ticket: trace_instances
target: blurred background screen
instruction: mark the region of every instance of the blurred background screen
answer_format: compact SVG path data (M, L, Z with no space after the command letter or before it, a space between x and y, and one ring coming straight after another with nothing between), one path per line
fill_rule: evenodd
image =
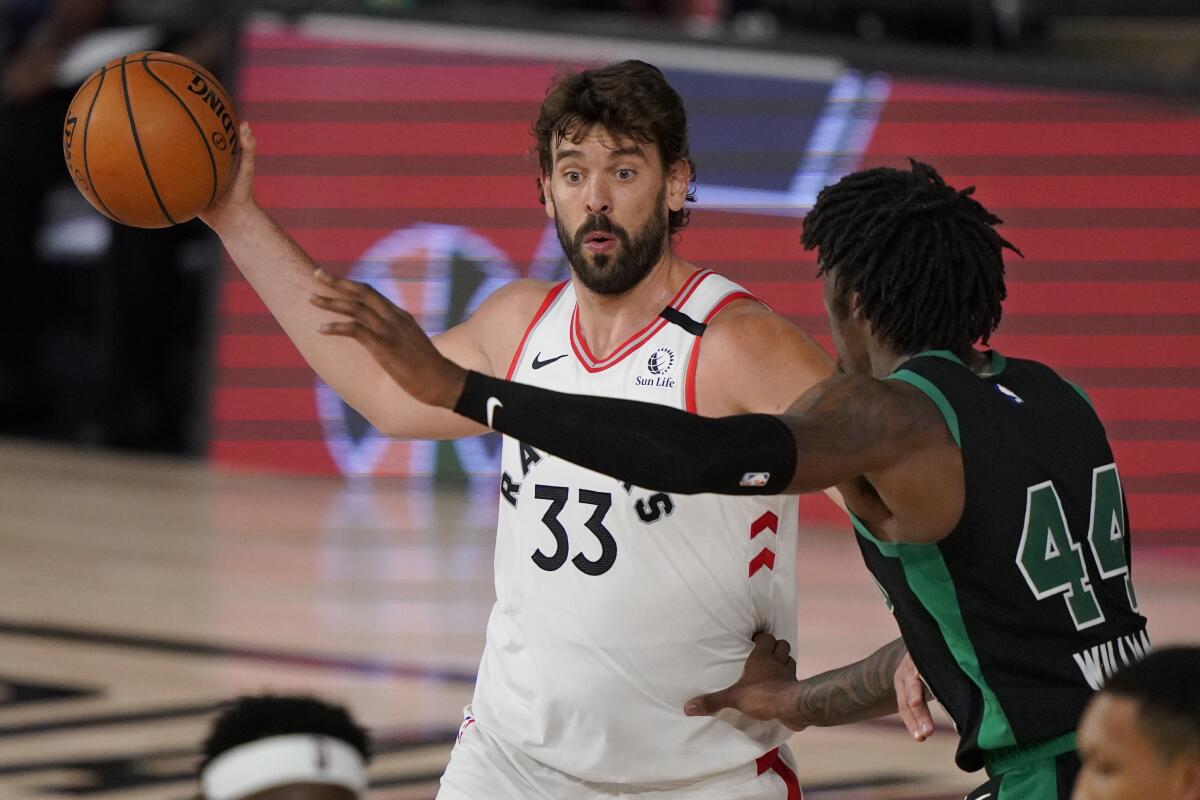
M1004 220L1001 233L1025 254L1007 256L1008 299L992 345L1004 354L1044 361L1088 392L1109 434L1130 508L1140 605L1156 646L1197 639L1200 476L1200 9L1194 0L139 0L0 0L0 235L6 268L0 330L0 666L0 797L178 800L197 796L197 750L214 713L228 697L265 691L314 693L346 704L375 737L370 795L377 800L432 800L469 702L496 595L498 440L494 435L448 442L386 439L319 381L202 221L148 231L113 223L89 206L63 165L64 115L85 75L135 49L162 49L199 61L223 82L259 140L255 189L259 203L328 271L369 282L435 333L461 322L496 288L519 277L566 280L569 266L538 197L531 125L557 73L634 57L660 66L688 109L697 201L677 244L683 257L741 283L832 351L814 257L800 248L801 222L819 190L854 169L926 161ZM849 540L846 516L822 495L802 497L794 649L802 675L853 662L896 634L895 622ZM983 779L956 770L951 720L936 707L938 735L907 749L897 720L806 731L793 741L806 797L828 800L957 799ZM1080 668L1125 657L1124 638L1074 654ZM577 609L606 595L579 587Z

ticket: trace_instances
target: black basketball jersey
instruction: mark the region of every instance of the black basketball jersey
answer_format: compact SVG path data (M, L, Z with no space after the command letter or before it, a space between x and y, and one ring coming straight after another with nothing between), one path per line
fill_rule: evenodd
M933 351L911 358L889 377L918 387L937 404L961 450L965 476L965 504L960 522L948 536L934 544L887 543L878 540L856 519L857 538L868 566L888 598L915 664L956 723L960 736L956 762L970 772L984 765L988 753L1032 744L1073 732L1088 698L1115 669L1142 656L1150 646L1130 578L1129 529L1121 482L1103 427L1083 392L1040 363L991 354L991 374L980 377L949 352Z

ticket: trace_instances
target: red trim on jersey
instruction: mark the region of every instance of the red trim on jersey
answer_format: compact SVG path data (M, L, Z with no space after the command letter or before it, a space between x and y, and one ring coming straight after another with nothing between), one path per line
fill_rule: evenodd
M570 281L566 280L552 287L530 321L511 360L505 379L511 381L526 342L533 329L546 312L553 302Z
M770 770L774 771L784 782L787 792L786 800L804 800L797 776L780 755L779 748L776 748L756 760L757 774L761 775Z
M681 298L678 293L669 305L679 310L687 303L690 298L699 287L702 282L715 273L710 270L705 269L699 271L693 275L693 279L696 279L694 284L683 295L683 289L687 287L687 283L680 289Z
M787 796L786 800L803 800L803 795L798 778L794 771L780 758L772 765L772 769L777 773L784 782L787 789Z
M588 372L593 373L608 369L634 352L660 331L668 322L658 316L646 326L631 336L604 359L598 359L590 351L583 336L578 317L578 304L575 305L570 324L570 339L573 350L579 362ZM700 270L688 278L668 305L677 308L685 303L704 280L714 273L709 270Z
M464 715L464 720L459 729L456 738L456 743L461 741L469 727L476 722L475 718L470 715Z
M697 413L695 377L695 369L698 362L700 347L703 337L697 337L692 348L685 375L685 409L692 414ZM722 298L710 311L702 322L707 325L716 315L728 305L737 300L748 299L767 305L750 293L742 291L734 291Z

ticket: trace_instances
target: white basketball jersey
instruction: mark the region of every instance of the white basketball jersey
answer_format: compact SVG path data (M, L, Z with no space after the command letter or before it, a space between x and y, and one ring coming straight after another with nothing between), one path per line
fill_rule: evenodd
M785 741L791 732L778 723L757 722L730 710L715 718L687 718L682 711L685 700L736 682L751 647L751 636L761 629L792 640L795 629L795 565L798 510L796 497L682 496L648 491L557 459L505 436L495 571L497 592L472 707L477 721L494 735L545 765L590 782L640 784L691 780L745 766ZM554 287L530 324L508 371L511 380L564 392L633 399L695 411L695 370L706 323L731 301L752 297L735 284L707 270L694 273L660 317L601 360L591 354L581 335L574 289L569 281ZM630 441L628 458L638 459L637 443Z

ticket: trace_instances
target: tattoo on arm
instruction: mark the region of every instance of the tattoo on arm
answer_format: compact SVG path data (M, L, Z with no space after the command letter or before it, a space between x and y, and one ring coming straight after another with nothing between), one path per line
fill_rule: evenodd
M861 661L800 681L797 703L798 715L810 725L827 726L846 724L895 713L897 708L893 678L906 649L901 639L897 639Z
M930 425L929 410L921 403L915 403L904 390L885 382L861 375L843 375L819 385L800 399L783 418L796 439L797 461L791 489L802 491L824 488L893 464L898 457L911 453L939 428Z

